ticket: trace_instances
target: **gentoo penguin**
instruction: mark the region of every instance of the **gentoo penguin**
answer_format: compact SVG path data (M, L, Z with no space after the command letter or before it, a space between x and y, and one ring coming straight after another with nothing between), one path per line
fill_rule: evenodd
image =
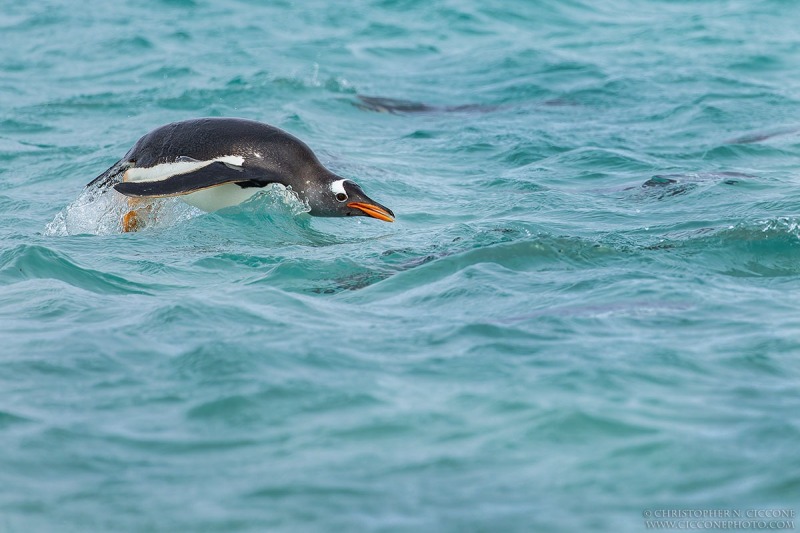
M112 188L130 198L132 210L124 216L122 226L125 231L135 231L139 224L133 199L179 196L186 202L205 211L213 211L238 204L250 198L268 184L277 183L289 188L310 207L310 215L324 217L367 216L390 222L395 218L390 209L370 199L357 184L326 169L307 145L287 132L266 124L238 118L202 118L168 124L155 129L139 139L123 158L86 186Z

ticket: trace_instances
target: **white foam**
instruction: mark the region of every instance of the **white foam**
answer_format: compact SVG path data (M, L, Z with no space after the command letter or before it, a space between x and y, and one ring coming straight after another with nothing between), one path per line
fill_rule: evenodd
M58 213L45 228L43 233L48 236L64 236L84 234L105 235L122 233L122 217L131 210L127 198L111 188L105 190L85 189L77 199ZM201 210L184 202L180 196L171 198L158 198L145 202L137 201L137 211L142 228L165 228L204 214ZM258 209L285 208L294 216L311 211L309 205L300 199L291 189L278 184L271 184L266 187L258 190L258 194L243 204L243 209Z
M64 236L84 234L105 235L122 233L122 217L130 210L128 199L111 188L101 191L86 189L78 198L56 215L52 221L46 226L43 233L48 236ZM149 228L158 227L169 227L181 221L196 217L203 212L175 198L155 199L147 203L148 209L140 209L146 205L141 204L137 211L141 218L142 226Z

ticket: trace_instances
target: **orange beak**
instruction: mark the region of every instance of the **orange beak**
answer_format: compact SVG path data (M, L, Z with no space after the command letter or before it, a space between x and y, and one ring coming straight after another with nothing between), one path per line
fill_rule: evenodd
M387 222L394 222L394 214L387 209L377 205L358 202L352 202L347 204L347 207L358 209L367 215Z

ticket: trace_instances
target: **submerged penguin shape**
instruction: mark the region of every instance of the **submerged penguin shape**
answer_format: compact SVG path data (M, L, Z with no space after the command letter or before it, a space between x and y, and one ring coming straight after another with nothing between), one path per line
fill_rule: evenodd
M324 217L367 216L390 222L395 218L390 209L369 198L357 184L326 169L307 145L287 132L263 123L238 118L203 118L172 123L159 127L140 138L122 159L86 186L111 187L130 198L131 210L123 219L123 230L130 231L137 230L136 199L178 196L187 203L206 211L213 211L244 202L269 184L277 183L291 189L310 208L309 215Z

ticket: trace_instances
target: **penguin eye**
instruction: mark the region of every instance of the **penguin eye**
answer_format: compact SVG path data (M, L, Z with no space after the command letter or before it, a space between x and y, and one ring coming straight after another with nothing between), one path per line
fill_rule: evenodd
M348 197L345 193L341 192L340 192L336 194L336 199L340 202L344 202Z

